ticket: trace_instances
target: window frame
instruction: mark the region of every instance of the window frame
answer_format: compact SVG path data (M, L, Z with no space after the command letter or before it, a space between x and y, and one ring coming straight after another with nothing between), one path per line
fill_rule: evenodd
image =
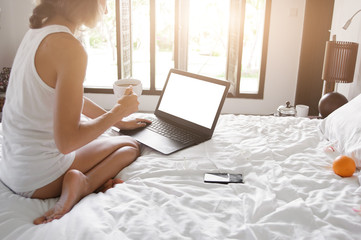
M228 36L228 48L226 68L226 79L233 85L233 89L229 92L228 97L254 99L263 99L264 93L266 68L267 62L268 44L270 24L272 0L265 0L265 10L262 48L258 93L240 93L240 83L242 80L241 76L243 43L245 14L246 8L246 0L231 0L231 8L235 8L237 11L230 11L230 24L235 24L236 28L236 32L232 31L230 26ZM189 6L189 0L175 0L174 53L174 68L187 71L188 37L188 12L181 10ZM118 79L130 77L123 68L125 55L123 51L124 47L123 30L128 31L129 41L128 48L132 46L131 31L131 14L128 14L129 29L123 29L122 22L122 4L128 5L128 11L131 12L131 0L114 0L116 5L117 53ZM155 85L156 67L156 49L156 0L149 0L150 12L150 90L143 90L143 95L160 95L161 91L156 89ZM84 93L112 94L113 90L111 86L107 87L90 87L88 86L84 88ZM242 44L237 44L237 58L230 59L231 34L238 36L235 41ZM232 14L242 16L237 23L231 22ZM131 71L132 53L130 52L129 58L130 62L130 73ZM232 69L230 67L232 64L237 67ZM184 25L180 26L181 22Z

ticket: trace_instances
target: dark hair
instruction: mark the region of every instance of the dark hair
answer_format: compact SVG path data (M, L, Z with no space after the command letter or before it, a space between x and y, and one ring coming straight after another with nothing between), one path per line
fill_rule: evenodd
M102 10L98 1L99 0L40 0L37 6L34 8L33 13L29 20L30 22L30 28L36 29L37 28L41 28L45 22L55 15L59 14L66 18L69 21L77 25L78 27L83 24L89 27L93 27L101 16Z

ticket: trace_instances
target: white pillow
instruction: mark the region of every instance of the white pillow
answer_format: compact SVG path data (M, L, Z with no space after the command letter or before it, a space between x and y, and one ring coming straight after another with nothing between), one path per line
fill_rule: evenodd
M320 129L326 138L333 144L337 151L354 159L358 168L361 168L361 94L341 107L337 109L325 118L320 125Z

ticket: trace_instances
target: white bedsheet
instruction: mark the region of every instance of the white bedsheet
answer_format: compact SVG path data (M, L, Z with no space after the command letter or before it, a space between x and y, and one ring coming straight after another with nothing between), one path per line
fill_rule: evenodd
M144 148L143 153L134 163L118 174L125 182L104 193L92 194L84 198L64 217L47 224L36 226L32 224L33 219L41 215L56 203L56 198L43 201L23 198L12 193L4 186L0 184L0 239L168 239L336 239L361 239L361 215L353 210L361 208L361 194L357 171L351 178L340 178L332 172L331 163L338 153L328 153L323 150L329 145L322 137L317 127L320 121L303 118L231 115L221 115L212 140L168 156L162 155L148 148ZM204 172L220 172L243 173L245 184L203 184Z

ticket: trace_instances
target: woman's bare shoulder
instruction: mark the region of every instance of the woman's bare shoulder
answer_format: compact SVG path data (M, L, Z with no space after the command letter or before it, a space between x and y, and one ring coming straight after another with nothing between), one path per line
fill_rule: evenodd
M51 56L64 57L68 59L69 55L77 58L81 57L82 58L86 58L87 56L86 52L82 44L71 34L63 32L57 32L59 33L54 33L47 36L43 41L40 47L40 49L44 47L43 51L44 50Z
M42 42L37 51L35 61L36 67L39 74L45 83L54 88L59 79L63 79L73 81L73 79L79 79L80 84L84 80L84 76L86 71L87 59L87 55L85 50L81 43L71 34L62 32L60 33L54 33L47 36Z

